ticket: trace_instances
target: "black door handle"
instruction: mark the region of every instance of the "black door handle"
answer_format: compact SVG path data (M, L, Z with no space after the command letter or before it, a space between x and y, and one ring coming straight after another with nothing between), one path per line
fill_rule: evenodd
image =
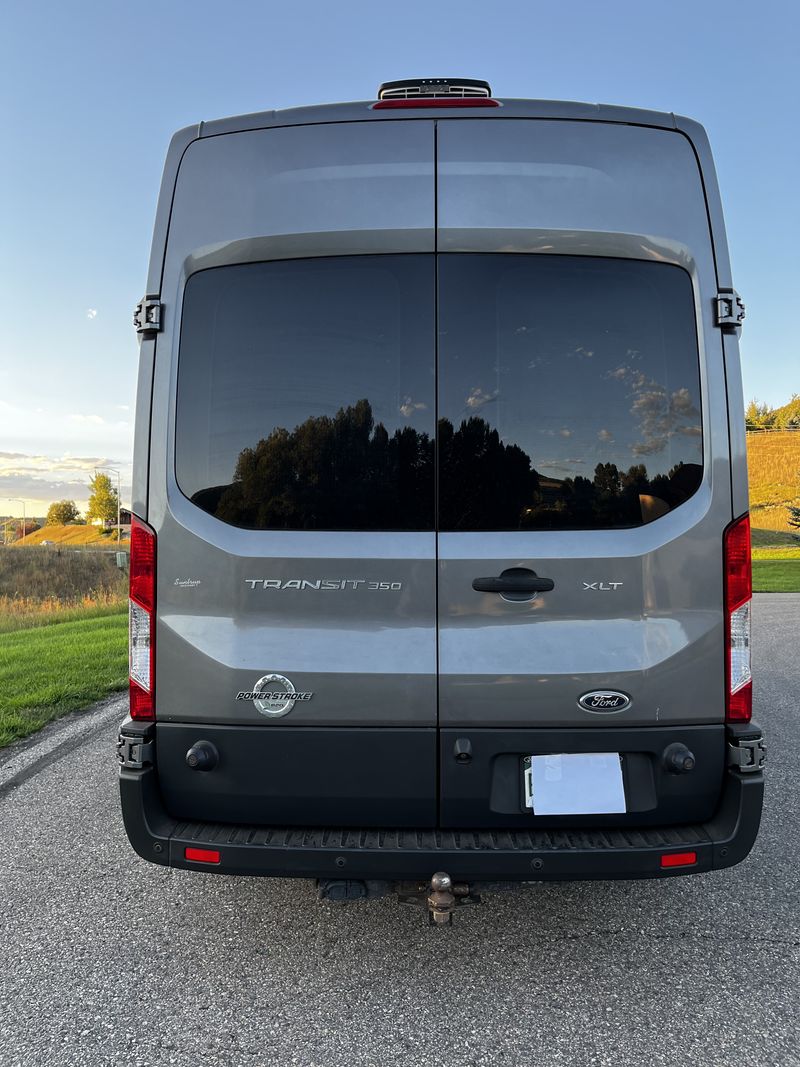
M549 591L554 590L554 583L552 579L539 577L531 573L530 576L517 574L503 575L496 577L475 578L472 583L472 588L477 591L484 592L525 594Z

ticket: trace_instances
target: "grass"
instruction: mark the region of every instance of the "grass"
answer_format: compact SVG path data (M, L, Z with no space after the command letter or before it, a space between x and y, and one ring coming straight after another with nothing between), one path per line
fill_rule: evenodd
M800 431L777 431L764 433L748 433L747 446L751 516L754 526L785 532L789 530L787 523L787 504L800 504Z
M112 597L124 598L127 594L127 572L116 566L116 555L112 552L40 547L31 547L21 551L5 548L0 549L0 598L45 601L49 602L58 601L70 606L79 606L87 597L92 601L105 601Z
M800 539L792 533L752 528L753 588L754 592L800 592Z
M770 548L795 547L800 549L800 530L790 532L759 528L754 524L751 530L752 544L753 548Z
M57 544L74 546L89 545L107 547L112 549L117 548L116 531L104 530L100 527L88 525L59 525L45 526L21 539L13 543L12 547L29 547L41 545L44 540L52 541ZM129 541L124 539L119 546L120 550L129 548Z
M118 611L114 614L55 623L38 628L0 634L0 747L25 737L64 714L82 708L127 685L127 615Z
M800 559L787 560L779 559L775 560L753 560L753 592L800 592Z
M66 602L53 599L38 600L33 598L10 598L0 596L0 634L21 630L46 626L51 624L119 614L126 609L126 601L124 597L114 595L103 598L86 596L77 602Z

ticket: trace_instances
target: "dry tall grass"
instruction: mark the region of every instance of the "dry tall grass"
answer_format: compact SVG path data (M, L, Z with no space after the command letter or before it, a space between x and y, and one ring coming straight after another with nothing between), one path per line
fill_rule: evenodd
M88 545L115 548L117 541L117 531L104 530L100 527L89 525L55 525L53 526L44 526L13 543L13 547L29 547L40 544L44 541L49 541L63 545ZM120 548L129 548L129 539L123 536Z
M37 626L51 622L109 614L120 611L124 606L127 595L127 572L117 567L115 553L38 548L34 547L19 551L0 549L0 632Z
M760 528L782 531L790 531L787 521L787 504L800 504L800 431L776 431L747 434L747 446L752 526Z

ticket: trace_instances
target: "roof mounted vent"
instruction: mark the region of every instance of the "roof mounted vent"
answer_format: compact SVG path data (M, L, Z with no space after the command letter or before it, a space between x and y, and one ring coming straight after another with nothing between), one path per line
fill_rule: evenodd
M378 89L378 100L403 100L441 98L491 98L491 89L487 81L472 79L437 78L429 79L407 79L385 82Z

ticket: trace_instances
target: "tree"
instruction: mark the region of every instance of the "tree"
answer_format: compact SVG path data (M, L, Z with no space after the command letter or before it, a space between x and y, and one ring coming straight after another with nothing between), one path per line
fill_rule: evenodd
M20 539L34 532L39 529L39 525L34 519L28 519L23 523L21 520L14 529L16 539Z
M98 473L89 481L90 493L87 515L87 520L99 519L103 521L116 523L118 510L118 498L117 491L113 486L109 475Z
M775 427L776 412L765 403L759 403L757 399L753 398L747 406L745 414L746 420L746 428L748 431L760 429L769 429Z
M46 526L73 524L79 519L79 513L76 505L73 500L61 500L50 505L45 522Z

